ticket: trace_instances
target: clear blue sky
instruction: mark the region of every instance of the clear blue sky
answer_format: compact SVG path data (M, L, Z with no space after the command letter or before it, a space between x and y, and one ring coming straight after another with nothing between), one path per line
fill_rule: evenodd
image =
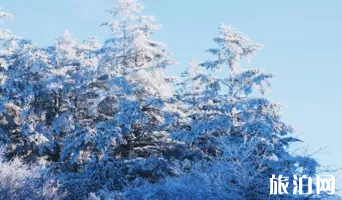
M216 0L207 1L189 0L144 0L146 8L145 12L157 16L158 22L164 26L155 36L167 44L179 64L168 70L170 74L175 75L181 72L194 55L199 61L204 61L208 56L204 51L208 48L213 46L212 38L217 34L217 28L219 23L231 24L250 36L254 40L265 45L248 67L255 68L262 68L276 76L272 83L272 93L268 95L270 99L281 102L287 106L284 110L284 120L293 126L297 131L296 135L303 139L312 151L331 145L316 157L324 164L342 168L342 133L341 129L342 121L342 71L341 67L342 49L342 1L334 0L321 1L307 0L300 1L296 0L278 1L269 0L257 1L252 0L240 1ZM64 29L68 29L80 40L92 35L98 36L100 40L106 39L110 33L106 28L98 26L103 22L110 19L110 14L103 12L112 6L112 0L32 0L28 1L12 0L1 0L0 6L5 10L15 15L15 19L10 22L6 21L5 27L11 30L15 34L29 38L39 45L45 45L52 44L53 40L62 34Z

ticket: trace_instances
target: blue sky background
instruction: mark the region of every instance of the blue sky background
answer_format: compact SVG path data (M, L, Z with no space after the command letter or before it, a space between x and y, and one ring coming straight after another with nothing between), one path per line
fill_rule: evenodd
M239 1L217 0L206 1L190 0L145 0L146 9L145 13L157 16L158 22L164 26L154 37L167 43L175 58L179 63L168 70L170 75L178 75L194 56L200 61L204 61L209 55L203 52L207 49L214 46L212 39L217 33L217 28L219 23L231 24L250 36L255 41L266 45L258 54L247 68L262 68L276 76L272 82L272 93L267 96L269 99L283 103L287 106L284 110L284 120L297 129L296 135L305 141L304 145L309 147L312 152L331 145L316 155L322 164L337 167L342 167L342 139L341 122L342 106L342 71L341 67L342 49L342 1L334 0L320 1L310 0L299 0L276 1L269 0L257 1L251 0ZM32 39L37 45L49 45L67 29L80 40L92 35L103 41L110 35L109 30L98 25L111 19L110 15L104 11L113 6L111 0L32 0L28 1L12 0L1 0L0 5L6 11L15 15L15 20L6 22L5 26L15 34Z

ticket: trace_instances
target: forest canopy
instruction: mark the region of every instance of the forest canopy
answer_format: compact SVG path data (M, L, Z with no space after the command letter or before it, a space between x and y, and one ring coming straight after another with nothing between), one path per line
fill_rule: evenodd
M282 121L281 114L282 105L268 100L265 95L269 89L273 75L265 72L261 69L249 69L241 66L241 61L250 60L264 46L254 42L242 32L229 25L219 24L218 35L213 38L216 45L207 50L209 59L201 62L193 60L179 78L168 77L164 70L175 63L165 44L152 39L153 33L160 29L155 17L143 14L143 5L136 0L117 0L110 12L114 20L101 24L111 30L111 36L101 43L94 36L80 42L68 30L51 45L42 47L34 44L31 40L17 36L1 27L3 22L13 18L11 14L0 12L0 40L2 47L0 54L0 184L0 199L204 199L275 199L270 193L269 179L273 174L286 176L301 175L315 176L319 165L316 160L305 155L290 153L289 146L301 140L293 136L294 129ZM322 198L336 198L325 194L315 195L297 195L284 193L284 199Z

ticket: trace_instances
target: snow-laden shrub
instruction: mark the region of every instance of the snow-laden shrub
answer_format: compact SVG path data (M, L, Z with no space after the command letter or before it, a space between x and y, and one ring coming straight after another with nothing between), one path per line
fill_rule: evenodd
M148 157L150 158L132 160L130 161L125 163L128 168L128 174L131 180L139 179L143 179L146 180L150 182L156 182L169 176L176 176L178 173L177 167L175 163L170 160L168 160L164 158L156 156Z
M290 156L286 159L285 154L281 161L272 161L272 157L266 156L266 154L258 155L261 150L259 145L264 144L259 140L254 140L246 142L241 142L229 139L223 139L219 147L223 154L219 157L211 157L207 160L191 161L184 161L181 169L184 173L177 177L171 176L162 180L154 184L146 181L137 182L131 186L126 188L122 193L121 199L134 199L139 200L152 199L156 200L169 199L185 200L190 199L202 200L209 199L249 199L253 200L262 199L272 199L269 193L269 177L273 174L285 174L283 175L295 174L299 164L303 170L308 172L313 168L317 168L317 163L309 158L301 157L302 163L298 157L294 158ZM284 195L284 199L298 199L305 198L305 196L299 196Z
M64 195L60 192L58 183L51 174L47 170L42 168L37 165L29 164L25 164L20 158L16 157L11 160L7 161L3 158L4 151L0 149L0 199L13 200L33 200L50 199L48 200L58 199Z
M157 200L170 199L186 200L191 199L201 200L210 199L242 199L240 195L236 191L232 190L226 190L225 191L223 187L227 185L227 183L222 183L214 182L214 177L210 176L214 174L211 174L203 172L194 173L186 174L177 178L176 177L168 178L158 183L153 184L146 182L142 182L128 188L124 191L122 195L122 199L133 199L138 200L153 199ZM219 183L221 187L216 187ZM228 173L227 176L231 176Z
M248 199L248 193L252 193L254 185L260 185L260 190L258 194L263 194L265 190L263 187L262 181L258 171L250 165L250 160L253 152L248 149L241 147L240 149L236 149L236 152L230 152L225 159L211 157L212 160L208 159L208 160L193 161L185 160L182 165L181 169L184 173L179 176L166 178L158 183L152 184L145 181L137 182L130 187L126 188L122 194L122 199L135 199L139 200L150 199L177 199L181 200L194 199L198 200L211 199ZM255 196L250 199L262 199L262 198Z
M103 157L101 160L88 163L82 172L74 173L65 173L60 175L60 179L63 184L63 188L67 193L66 199L83 199L87 198L114 199L120 199L121 193L126 187L128 187L139 180L143 180L137 182L156 182L169 176L174 176L177 172L176 165L169 162L165 159L152 157L151 158L126 161L113 159L109 157Z
M60 175L60 179L63 186L63 190L67 192L66 199L84 199L88 197L90 193L95 193L99 191L119 191L128 185L128 181L125 175L126 170L122 163L110 158L105 157L99 161L89 163L82 172L74 173L65 173Z

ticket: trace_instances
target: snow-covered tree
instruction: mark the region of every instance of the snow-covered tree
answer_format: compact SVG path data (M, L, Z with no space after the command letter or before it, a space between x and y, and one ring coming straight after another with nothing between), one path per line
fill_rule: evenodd
M56 111L62 112L66 110L72 111L73 113L77 113L78 106L80 102L84 101L81 96L85 93L92 78L97 68L97 57L93 55L96 54L93 52L101 46L94 37L89 38L82 44L78 44L77 40L76 40L67 29L63 34L64 35L55 41L55 46L50 48L50 55L51 63L49 73L50 71L50 78L48 86L55 97L56 97L55 106Z
M111 12L118 21L103 24L112 28L112 37L107 40L102 48L97 51L97 55L100 59L97 71L89 85L89 97L88 102L90 106L89 113L91 122L85 126L81 126L71 134L67 136L61 154L62 169L85 174L80 177L74 173L76 177L69 180L64 179L67 186L80 179L92 184L89 192L96 192L100 189L118 190L122 185L140 178L150 181L157 181L162 178L176 173L174 159L182 156L181 147L182 145L168 138L169 130L173 129L179 115L178 111L179 103L174 97L174 93L172 85L172 80L164 75L164 68L174 62L169 58L170 54L162 43L151 40L150 35L160 27L153 24L154 17L141 15L142 7L136 0L120 0L116 2L116 6ZM94 170L92 173L94 177L103 175L102 169L106 169L107 180L114 180L113 184L89 179L88 174L90 168ZM106 167L114 164L122 166L120 170ZM72 188L68 188L74 196L80 194Z
M269 80L273 75L265 73L261 70L255 70L245 69L240 66L240 60L245 59L250 60L255 53L263 46L253 42L246 36L236 29L222 24L219 29L221 33L213 39L220 47L207 50L214 55L212 59L200 65L212 71L194 74L181 83L181 97L190 110L188 117L192 120L188 128L182 131L176 132L175 137L191 144L193 149L198 149L211 160L213 160L213 166L222 162L228 162L231 167L238 168L235 172L228 173L241 173L247 170L246 168L239 168L239 166L248 167L251 173L258 173L259 180L252 180L261 185L266 182L271 174L283 174L290 175L303 172L314 176L317 164L313 159L299 156L291 155L288 148L290 144L301 140L289 136L294 130L281 121L281 104L273 103L256 93L265 94L269 85ZM195 101L190 101L187 98L188 93L184 90L195 84L205 88L194 94ZM231 154L238 150L241 145L250 153L248 162L240 153ZM236 177L230 182L238 184L239 179L247 178L254 175L247 174L242 177ZM248 198L261 194L266 195L267 191L262 189ZM245 195L253 189L243 188L244 193L239 195ZM222 69L228 75L224 76L216 74ZM232 190L237 190L238 185L232 184ZM197 84L196 80L202 80ZM253 146L248 146L251 142ZM267 184L262 187L267 188ZM246 163L242 163L243 159Z
M162 151L160 146L167 146L169 142L160 139L165 138L166 130L171 124L174 112L172 101L173 90L168 78L164 77L164 68L172 62L167 51L162 43L153 41L148 37L160 27L153 24L154 17L141 15L142 7L138 2L130 0L120 0L116 2L116 7L110 12L120 20L113 22L109 22L104 24L112 29L112 38L108 39L103 47L100 51L102 56L98 73L100 77L92 85L98 89L93 111L96 115L103 114L106 120L99 123L96 127L95 138L107 137L110 133L117 143L114 152L117 156L129 158L140 157L147 157L155 151ZM106 110L101 106L109 106ZM107 112L100 113L103 109Z
M246 141L255 137L264 140L267 144L272 145L287 146L290 142L294 142L299 140L288 136L293 130L292 128L281 121L281 104L270 102L263 97L256 96L251 93L257 91L264 95L268 86L270 85L269 80L274 75L265 73L261 70L252 70L240 68L239 61L244 58L249 59L263 46L252 42L249 38L236 29L230 26L220 25L220 34L213 39L220 47L207 50L213 54L215 58L202 64L203 67L214 70L218 70L225 65L228 71L228 76L218 79L216 91L221 91L215 93L222 97L221 108L224 114L229 116L231 122L230 127L230 131L223 135L237 136L241 137Z
M12 48L8 49L10 53L6 55L3 55L3 59L6 60L7 68L4 72L7 78L3 85L2 91L1 108L1 112L2 120L1 127L6 134L10 142L8 152L14 155L31 156L25 154L38 154L39 150L38 145L46 140L46 135L42 132L38 131L41 121L44 121L44 115L41 111L36 109L41 92L40 88L43 84L45 68L48 62L43 48L36 47L28 40L17 38L12 38Z
M89 84L92 80L96 71L98 63L98 59L95 52L100 46L99 42L94 37L90 37L81 44L80 45L67 29L61 37L55 41L55 45L47 48L50 64L47 69L46 88L52 100L50 103L51 107L49 116L46 121L49 125L49 130L53 136L52 144L44 149L49 156L52 156L55 161L59 160L62 149L65 145L65 139L75 132L87 127L91 120L89 114L89 107L91 107L88 100L89 96Z

